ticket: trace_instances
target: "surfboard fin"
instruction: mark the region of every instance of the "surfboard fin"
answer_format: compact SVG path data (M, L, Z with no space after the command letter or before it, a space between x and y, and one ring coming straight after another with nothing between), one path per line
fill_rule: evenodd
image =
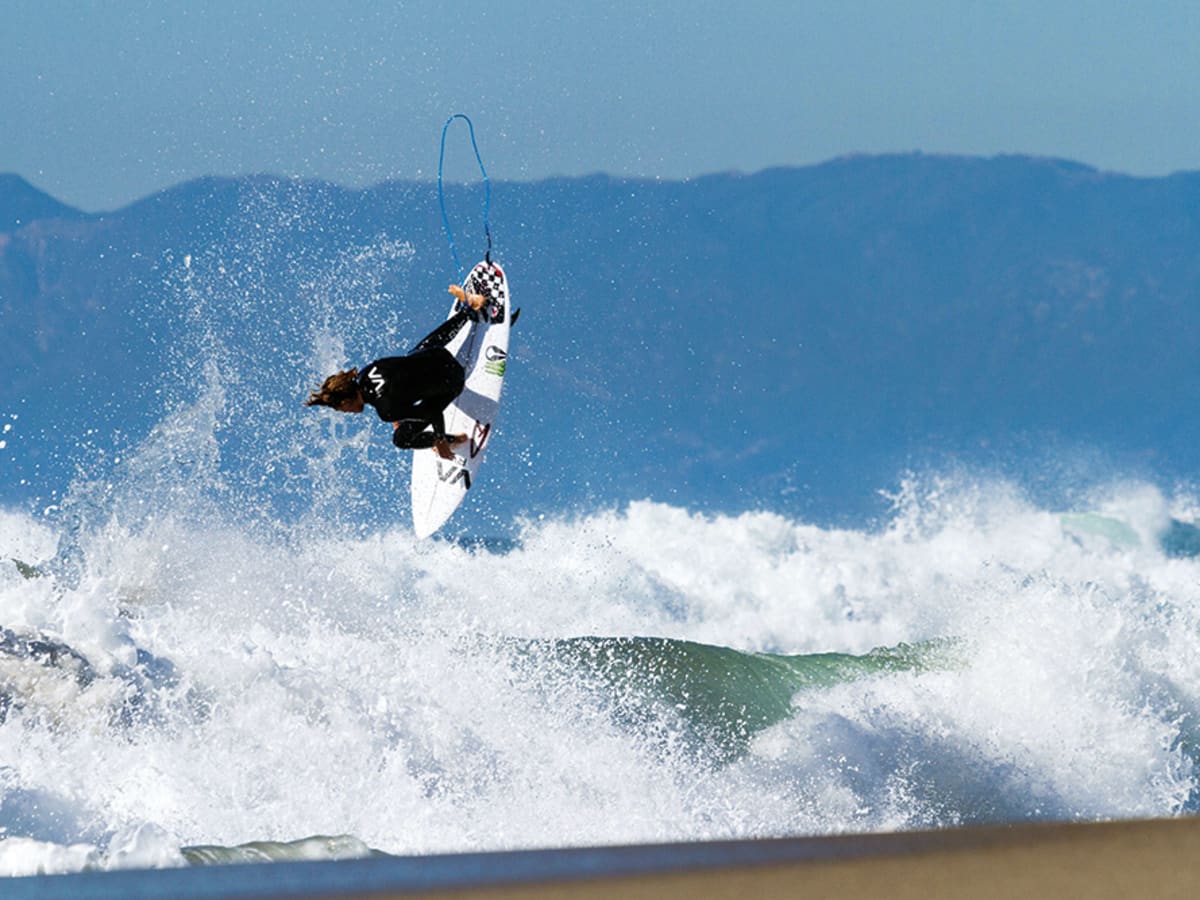
M515 325L520 316L522 308L518 307L513 313L510 322L510 326Z

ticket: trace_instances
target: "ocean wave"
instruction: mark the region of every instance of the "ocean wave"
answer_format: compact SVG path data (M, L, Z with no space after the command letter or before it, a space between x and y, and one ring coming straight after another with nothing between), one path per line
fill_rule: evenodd
M416 542L406 531L307 527L272 531L210 502L117 503L73 522L12 512L0 515L0 828L0 868L10 874L103 866L119 857L149 865L186 864L189 848L283 847L311 835L349 835L347 847L402 853L900 829L971 822L1179 815L1200 811L1197 727L1200 683L1190 661L1200 656L1200 563L1189 549L1197 504L1186 491L1172 496L1144 483L1116 484L1069 511L1040 508L1010 482L961 478L904 481L887 520L860 530L823 527L764 512L713 516L655 502L522 523L515 538Z

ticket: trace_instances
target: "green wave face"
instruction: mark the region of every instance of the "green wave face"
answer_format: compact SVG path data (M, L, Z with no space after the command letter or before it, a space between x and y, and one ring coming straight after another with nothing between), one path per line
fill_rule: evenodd
M538 660L549 660L589 682L620 724L640 730L681 726L696 754L721 765L743 754L755 734L791 716L797 694L883 674L951 668L958 664L958 642L938 640L875 649L863 655L836 653L789 655L749 652L683 640L648 637L585 637L523 644L522 652Z

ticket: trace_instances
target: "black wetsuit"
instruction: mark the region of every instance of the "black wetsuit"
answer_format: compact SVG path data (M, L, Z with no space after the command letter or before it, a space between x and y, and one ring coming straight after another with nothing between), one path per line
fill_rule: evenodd
M470 319L466 312L459 312L428 335L407 356L382 358L373 362L360 371L358 381L364 401L374 407L382 420L397 423L393 435L393 444L402 449L419 449L432 447L436 439L445 438L444 409L463 391L465 371L445 346Z

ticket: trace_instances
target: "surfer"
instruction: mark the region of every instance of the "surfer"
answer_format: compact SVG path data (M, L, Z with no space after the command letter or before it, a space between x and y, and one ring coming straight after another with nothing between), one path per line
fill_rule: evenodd
M374 407L381 419L393 425L393 444L400 449L422 449L432 447L443 459L453 459L452 449L468 441L467 434L446 435L444 411L464 389L465 369L445 347L469 321L475 320L486 299L480 294L464 292L463 288L453 284L448 290L459 299L462 307L426 337L406 356L381 358L361 369L353 368L327 377L317 391L311 391L305 406L326 406L345 413L362 413L368 404Z

